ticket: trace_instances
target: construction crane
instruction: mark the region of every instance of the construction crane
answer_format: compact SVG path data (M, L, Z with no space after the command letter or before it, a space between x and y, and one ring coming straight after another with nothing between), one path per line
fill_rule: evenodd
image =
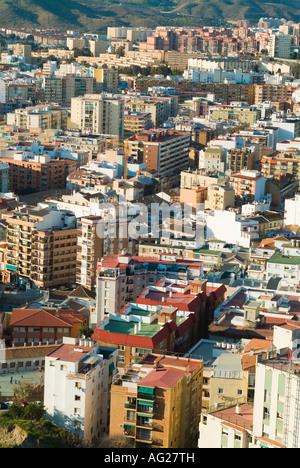
M120 143L120 142L108 139L101 139L101 141L108 143L114 146L120 146L124 148L124 157L125 155L124 162L124 179L127 180L128 176L128 170L129 152L129 147L128 142L126 139L124 143Z

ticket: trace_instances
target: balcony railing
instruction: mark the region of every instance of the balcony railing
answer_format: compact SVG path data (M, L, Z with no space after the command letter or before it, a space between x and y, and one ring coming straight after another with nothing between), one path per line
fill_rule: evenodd
M139 392L137 396L138 396L138 398L145 400L153 400L155 399L155 395L151 394L148 394Z

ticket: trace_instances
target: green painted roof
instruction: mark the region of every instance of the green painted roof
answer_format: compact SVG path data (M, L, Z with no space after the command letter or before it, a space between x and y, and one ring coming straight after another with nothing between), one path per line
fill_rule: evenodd
M152 312L148 310L143 309L135 307L132 307L130 311L129 313L128 311L128 315L146 316L146 317L151 315L155 312Z
M220 251L216 251L207 249L198 249L193 251L195 255L203 254L204 255L213 255L217 256L221 255L221 253Z
M152 337L160 331L161 327L156 321L150 324L141 323L141 330L138 330L138 326L135 334L134 331L134 326L139 324L135 322L129 322L117 320L110 319L108 324L105 326L105 330L113 333L117 333L129 335L133 335L147 337Z
M281 254L273 254L268 261L268 263L288 264L295 265L299 265L300 263L300 256L284 256Z

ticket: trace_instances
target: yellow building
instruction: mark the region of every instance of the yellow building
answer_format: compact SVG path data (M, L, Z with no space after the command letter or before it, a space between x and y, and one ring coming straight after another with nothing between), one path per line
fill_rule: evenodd
M261 112L260 110L252 107L244 106L221 105L219 106L215 106L210 109L210 116L213 121L219 120L232 121L237 121L242 124L247 124L251 125L255 123L260 118Z
M203 361L183 358L150 354L141 359L138 363L134 365L111 386L110 436L123 436L132 447L139 448L188 448L197 446L199 423L200 418L203 370Z
M205 209L218 210L222 210L222 211L235 206L235 191L232 187L219 185L217 184L211 184L207 189L207 199L205 202Z
M32 49L31 45L27 44L20 44L18 43L13 45L13 55L24 57L26 65L27 64L31 64L31 57Z
M103 91L109 92L112 93L117 93L118 91L118 78L119 74L117 69L112 68L108 68L102 67L104 68L99 68L94 71L94 76L98 84L99 82L103 83Z

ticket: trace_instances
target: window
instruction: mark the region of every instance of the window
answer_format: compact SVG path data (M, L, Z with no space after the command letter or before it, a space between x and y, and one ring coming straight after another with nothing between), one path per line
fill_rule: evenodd
M219 388L218 390L218 394L223 394L224 393L224 389L223 388Z
M75 395L74 399L76 400L74 401L80 401L81 399L82 398L78 395Z

